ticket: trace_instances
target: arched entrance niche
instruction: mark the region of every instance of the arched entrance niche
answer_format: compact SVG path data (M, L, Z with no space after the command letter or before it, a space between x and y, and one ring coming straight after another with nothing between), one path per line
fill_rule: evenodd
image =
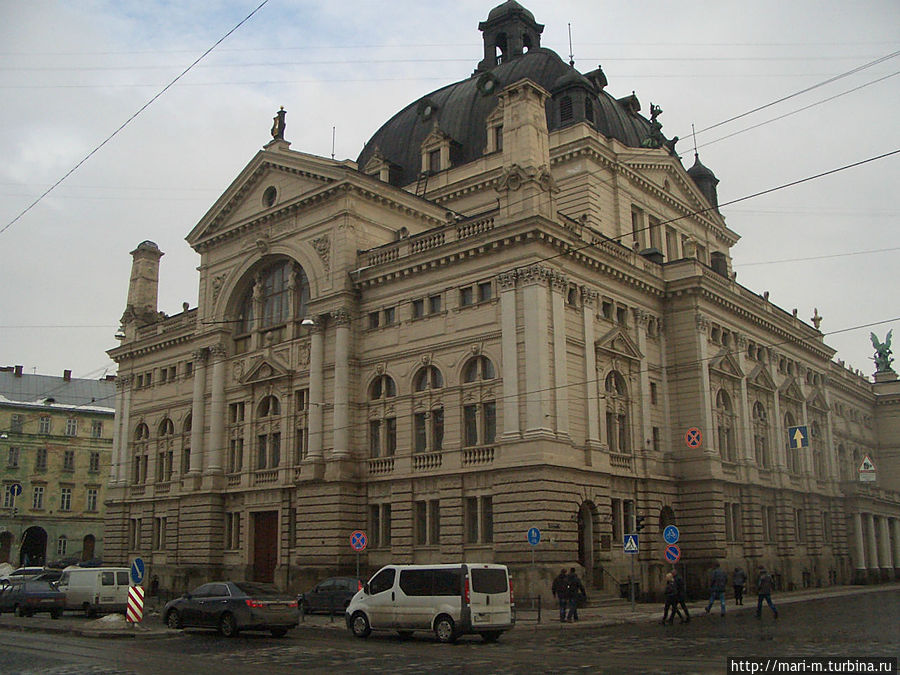
M19 554L19 566L40 566L46 564L46 551L48 535L42 527L34 526L25 530L22 537L22 542Z
M663 529L669 525L676 525L676 521L675 514L672 508L668 506L665 506L661 508L659 516L659 532L662 533Z
M13 537L11 532L7 531L0 533L0 563L11 563L11 552Z
M83 539L81 561L87 561L93 559L95 550L95 538L93 534L88 534Z
M584 584L590 588L594 585L596 573L598 544L599 538L598 515L596 505L590 501L585 501L580 506L577 515L578 544L577 559L584 569Z

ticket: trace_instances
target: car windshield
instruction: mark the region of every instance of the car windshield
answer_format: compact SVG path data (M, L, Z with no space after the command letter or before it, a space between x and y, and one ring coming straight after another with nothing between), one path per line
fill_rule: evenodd
M235 582L234 585L247 596L255 598L269 596L278 596L283 595L273 586L265 584L246 582Z

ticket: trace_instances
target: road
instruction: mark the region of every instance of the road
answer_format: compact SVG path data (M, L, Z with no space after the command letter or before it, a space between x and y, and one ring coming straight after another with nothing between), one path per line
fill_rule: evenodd
M404 640L393 634L376 634L365 640L355 639L336 622L333 627L302 626L281 640L262 634L243 634L229 641L212 632L194 631L179 632L160 639L102 639L33 632L0 631L0 671L7 673L63 675L102 674L188 673L192 675L257 673L393 673L725 673L727 656L897 656L900 652L900 591L890 591L816 600L781 607L778 621L766 610L761 621L750 612L730 612L726 618L701 614L688 624L669 626L645 623L608 626L570 624L535 627L519 626L495 644L482 644L478 638L462 638L456 645L440 645L427 633Z

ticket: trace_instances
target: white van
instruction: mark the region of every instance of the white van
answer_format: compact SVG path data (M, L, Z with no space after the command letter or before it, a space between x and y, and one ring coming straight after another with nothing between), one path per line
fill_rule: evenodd
M60 591L66 593L66 609L83 610L89 616L110 612L126 612L130 582L129 567L108 567L86 568L75 566L65 568L57 584Z
M404 637L416 630L433 630L438 640L447 644L463 634L480 634L487 643L497 640L501 633L514 625L514 601L511 581L506 566L497 564L467 563L430 565L388 565L379 570L350 601L345 616L348 627L356 637L366 638L372 630L395 630Z

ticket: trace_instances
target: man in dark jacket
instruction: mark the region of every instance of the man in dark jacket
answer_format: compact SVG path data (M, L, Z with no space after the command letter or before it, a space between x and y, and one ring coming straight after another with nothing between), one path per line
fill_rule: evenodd
M675 583L677 592L677 600L680 607L684 613L684 622L686 623L690 621L690 615L686 603L686 585L683 575L682 577L678 571L674 566L672 570L673 579Z
M567 582L567 573L564 567L553 581L552 588L552 594L558 600L559 616L561 622L565 622L566 618L566 612L568 605L568 600L566 592Z
M743 605L743 594L747 579L747 575L741 567L736 567L732 576L732 583L734 591L736 605Z
M709 602L705 609L706 613L708 614L714 602L718 599L721 604L721 616L724 617L726 612L725 603L725 592L727 585L727 573L721 569L720 563L716 561L710 576L710 597Z
M773 579L763 566L760 566L756 583L758 599L756 615L757 619L761 618L762 603L765 601L773 612L775 620L778 618L778 612L773 603L771 598L771 594L773 589Z
M574 566L570 571L567 577L566 593L568 600L568 611L567 622L579 621L577 607L579 601L586 597L586 591L581 581L577 575Z

